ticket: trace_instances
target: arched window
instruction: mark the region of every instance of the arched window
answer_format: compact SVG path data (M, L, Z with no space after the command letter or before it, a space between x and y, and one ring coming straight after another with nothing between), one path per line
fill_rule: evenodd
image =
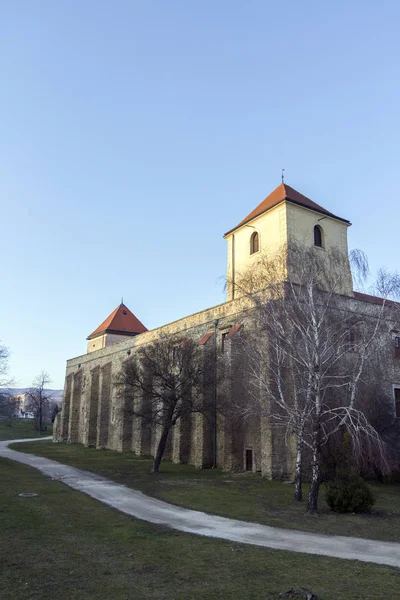
M256 232L255 232L251 235L250 242L250 254L253 254L259 251L259 234Z
M323 237L322 230L320 226L316 225L314 228L314 245L318 247L323 247Z

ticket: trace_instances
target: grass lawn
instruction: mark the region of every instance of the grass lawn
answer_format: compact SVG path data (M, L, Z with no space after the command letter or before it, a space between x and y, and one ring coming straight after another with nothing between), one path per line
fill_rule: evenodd
M150 474L152 459L143 457L138 457L133 454L87 448L80 444L55 444L49 441L39 443L29 443L11 445L14 449L41 455L74 466L101 474L113 480L175 504L219 515L276 526L328 534L347 535L400 542L400 485L388 485L376 484L372 486L377 499L374 509L371 514L361 515L349 514L339 515L329 511L324 501L324 489L321 490L319 517L305 514L305 503L293 503L293 486L276 481L269 481L256 474L248 473L233 474L215 470L200 470L188 465L176 465L169 461L163 461L159 475Z
M26 466L0 458L0 472L2 487L0 499L0 596L2 600L91 600L140 600L153 599L168 600L215 599L250 600L283 600L279 595L293 587L304 587L319 595L320 600L397 600L399 596L399 571L394 568L358 562L271 550L183 534L135 520L55 481ZM33 492L39 495L33 498L19 498L19 492Z
M0 419L0 441L13 439L36 438L51 435L52 433L52 423L47 423L45 424L47 428L46 432L41 435L34 428L33 422L31 420L13 419L12 420Z

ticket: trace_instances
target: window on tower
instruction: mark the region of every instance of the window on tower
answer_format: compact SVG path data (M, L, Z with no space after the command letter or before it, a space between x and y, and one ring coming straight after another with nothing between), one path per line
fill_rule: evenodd
M323 237L322 230L320 226L316 225L314 228L314 245L318 247L323 247Z
M259 236L258 232L254 232L251 236L250 241L250 254L253 254L259 251Z

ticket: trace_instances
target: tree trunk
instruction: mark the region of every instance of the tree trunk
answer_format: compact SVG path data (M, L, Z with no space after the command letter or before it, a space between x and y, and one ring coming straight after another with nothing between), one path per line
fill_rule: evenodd
M164 423L162 433L160 439L155 456L153 462L152 470L151 472L155 473L159 473L159 468L165 449L168 436L171 426L171 420L169 420Z
M39 433L41 434L43 430L42 417L42 407L40 404L39 409Z
M308 498L307 512L313 514L317 513L318 509L318 499L321 476L321 455L320 432L320 427L318 423L314 432L312 459L312 475Z
M302 439L300 435L297 440L296 466L295 477L295 490L294 497L295 501L302 501L303 497L302 496L302 452L303 448Z
M373 465L373 469L378 482L380 483L384 483L384 476L382 471L379 466L375 465Z

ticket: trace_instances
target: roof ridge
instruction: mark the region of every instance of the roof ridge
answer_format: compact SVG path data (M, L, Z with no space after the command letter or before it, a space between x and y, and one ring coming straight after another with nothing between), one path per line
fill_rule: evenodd
M245 224L276 206L282 202L287 201L331 217L346 223L351 224L348 220L342 218L332 213L285 183L281 183L252 211L235 227L229 230L225 235L226 236Z
M111 332L123 335L136 335L144 332L148 330L130 310L125 304L121 303L88 337L87 339L91 339L107 332Z

